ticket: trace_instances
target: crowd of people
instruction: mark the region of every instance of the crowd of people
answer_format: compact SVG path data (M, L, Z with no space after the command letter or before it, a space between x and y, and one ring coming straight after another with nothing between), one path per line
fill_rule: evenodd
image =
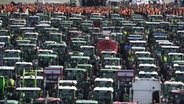
M46 4L41 3L35 4L23 4L19 5L14 3L9 3L11 4L0 4L0 7L1 13L8 13L21 12L25 12L28 10L30 14L35 15L33 14L40 13L52 12L56 12L71 13L69 14L76 13L86 14L95 13L100 13L106 15L110 13L119 13L120 15L129 16L132 14L137 13L143 14L146 15L154 15L152 14L159 15L165 15L169 14L176 15L184 15L184 7L180 6L176 3L171 3L165 4L167 3L161 4L147 4L135 5L131 4L123 5L123 4L118 7L119 8L115 8L112 6L89 6L87 7L83 6L83 7L66 5L62 4L50 4L46 3Z

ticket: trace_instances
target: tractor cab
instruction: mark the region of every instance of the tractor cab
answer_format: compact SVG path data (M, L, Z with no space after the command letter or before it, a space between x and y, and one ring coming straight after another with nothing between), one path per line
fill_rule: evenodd
M174 44L168 40L156 40L156 44L154 45L155 51L158 53L156 54L161 54L161 46L172 46Z
M97 73L100 78L112 78L114 81L116 78L116 73L117 69L99 69L101 70Z
M140 46L136 47L135 46L131 47L131 51L130 49L129 52L130 56L134 56L135 54L135 52L140 51L146 51L146 48L144 47L138 47Z
M74 86L59 86L58 89L59 90L58 94L58 98L62 99L62 102L66 104L74 104L76 99L77 93L77 88Z
M82 51L84 54L84 56L95 56L95 47L93 46L80 46L81 53Z
M45 36L46 34L46 36L50 33L58 33L59 32L59 28L47 27L45 28L44 29L44 33L47 33L45 34L43 35Z
M184 80L184 76L183 78L184 72L184 71L175 71L175 79L176 81L180 81L183 82Z
M78 41L72 40L71 45L71 50L76 51L80 51L80 46L88 45L87 44L87 42L85 41L79 41L81 40Z
M49 28L50 26L50 24L39 24L37 26L36 24L35 30L40 34L41 33L42 35L45 31L44 28Z
M177 69L175 70L178 71L184 71L184 64L174 63L177 61L174 61L173 68Z
M33 70L33 64L30 62L16 62L14 68L15 66L15 70L18 76L21 75L19 76L23 75L23 72L24 70L29 71Z
M7 27L8 25L8 21L7 21L9 17L9 14L7 13L3 13L0 15L0 19L5 22L2 23L2 27Z
M168 60L169 62L173 62L177 60L183 60L184 58L184 54L182 53L170 53L172 52L168 53Z
M53 41L45 41L43 47L43 48L47 49L49 47L46 47L50 44L57 44L57 42Z
M24 25L25 27L26 23L26 20L24 19L15 19L12 23L11 25Z
M71 21L62 21L62 23L61 23L60 27L65 33L67 29L68 31L70 27L71 29L73 22Z
M22 52L22 56L24 61L31 62L35 57L36 52L37 54L37 48L38 48L36 44L19 44L18 46L18 50L19 48Z
M19 102L22 103L27 104L36 102L35 101L35 99L39 98L41 96L40 93L41 95L40 91L41 93L41 88L37 87L17 87L16 90L18 93L19 98Z
M71 41L72 38L76 38L82 34L82 31L72 30L70 32L69 30L66 36L67 36L67 41Z
M179 41L178 40L178 44L183 44L184 38L183 40L184 34L184 30L180 30L182 31L177 31L177 37ZM182 47L183 49L183 46Z
M73 27L81 28L80 27L83 19L79 17L70 17L69 20L72 21L73 21Z
M156 62L155 58L149 57L138 57L137 60L140 64L156 64Z
M163 91L164 95L163 96L167 102L172 102L174 100L172 96L172 92L175 91L179 91L184 88L184 84L182 82L172 81L165 81L164 84L164 93Z
M28 19L30 23L36 24L40 22L41 20L40 21L40 16L34 15L36 16L29 16Z
M57 54L64 56L66 54L67 50L67 44L64 42L56 44L49 44L47 45L47 49L50 49L54 51L52 52L57 52Z
M0 76L2 76L6 78L4 79L9 79L14 73L15 75L15 68L11 66L12 67L8 66L0 66Z
M184 22L177 22L177 29L180 30L184 30Z
M99 17L93 17L89 19L93 21L93 27L97 27L100 28L100 32L102 28L102 22L103 18Z
M161 29L169 30L171 25L170 22L160 22L161 27L160 25Z
M100 55L102 55L100 56L105 58L106 57L116 57L117 53L114 51L101 51Z
M113 25L116 26L122 26L122 21L124 21L124 18L120 17L112 17L111 20Z
M153 46L155 50L154 54L158 55L159 56L160 56L166 53L162 53L165 52L163 50L165 49L161 47L164 46L164 47L167 46L165 47L172 46L173 46L173 43L168 40L156 40L157 43Z
M95 87L113 87L113 79L111 78L95 78L94 83L95 83Z
M151 72L147 72L141 71L138 73L138 77L141 78L146 78L159 79L158 73L155 71Z
M90 62L90 57L88 56L71 56L70 59L71 64L70 62L71 66L71 67L75 67L79 64L89 64Z
M150 57L150 52L148 51L136 51L135 54L137 57Z
M10 27L10 33L17 34L19 34L20 30L19 28L26 26L24 25L10 25L9 29Z
M175 53L179 52L179 46L173 46L175 45L172 46L165 45L161 46L161 51L165 52L162 54Z
M86 79L86 69L74 68L66 68L65 71L66 75L65 73L66 76L65 77L66 80L76 80L80 82L81 82Z
M125 22L124 20L124 23L122 25L124 28L123 34L125 35L129 35L127 34L134 32L132 31L133 27L135 27L137 25L131 22L127 21Z
M156 68L157 68L155 64L139 64L139 69L140 71L149 72L157 71Z
M58 43L62 43L63 41L63 34L61 33L50 33L48 37L49 42L50 41L54 41Z
M19 50L5 50L4 55L4 57L21 57L21 51Z
M59 86L77 86L77 80L61 80L60 79L58 87Z
M182 90L172 90L171 95L172 97L171 98L173 103L176 104L180 104L184 103L184 89L180 89Z
M176 64L180 65L184 65L184 60L177 60L173 62L173 65Z
M62 18L51 18L51 26L56 27L58 28L60 25L62 20L60 19Z
M94 99L98 101L99 103L106 104L112 104L113 102L113 91L114 91L112 87L95 87L93 91L94 91Z
M110 57L104 57L103 61L102 59L104 65L108 65L121 66L121 62L120 58Z
M21 33L23 34L29 32L34 32L35 28L36 27L21 27L19 28Z
M133 27L133 34L144 34L144 27Z
M163 20L163 16L161 15L150 15L149 18L150 21L153 22L162 22Z
M10 35L8 30L0 30L0 36L9 36Z
M93 27L93 24L91 23L82 23L81 26L82 31L87 31L88 27Z
M21 58L19 57L4 57L3 60L3 65L6 66L14 66L16 62L20 62L21 60Z
M158 22L146 22L146 32L147 30L146 34L148 35L152 32L148 29L152 29L152 30L156 29L160 29L160 23Z
M5 47L6 46L10 45L10 36L0 36L0 42L4 42L5 43Z
M32 45L33 44L37 44L38 33L36 32L27 32L23 34L24 39L27 40L31 40Z
M39 54L37 55L38 61L38 67L39 67L43 68L48 66L51 65L57 65L58 61L57 63L58 56L55 54Z
M92 77L92 76L94 73L93 66L90 64L77 64L78 69L79 68L86 69L87 73L87 77Z

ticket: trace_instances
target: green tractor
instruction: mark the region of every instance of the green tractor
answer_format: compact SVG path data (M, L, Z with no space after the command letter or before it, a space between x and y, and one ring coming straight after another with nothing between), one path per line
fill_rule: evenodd
M95 87L94 90L94 99L96 100L101 104L112 104L113 102L113 91L114 91L112 87Z
M4 100L5 98L5 78L2 76L0 76L0 100Z
M115 82L116 78L116 71L119 69L100 69L100 71L98 73L99 77L104 78L112 78Z
M23 34L24 39L27 40L31 40L31 44L37 44L38 34L39 33L33 32L27 32Z
M90 64L90 57L88 56L71 56L70 58L70 62L72 63L68 64L68 66L73 68L77 67L78 64Z
M61 65L64 65L65 60L67 52L67 46L65 42L61 42L63 43L53 44L49 44L47 45L47 49L54 50L52 51L58 55L59 64Z
M35 102L35 99L39 98L41 90L41 88L35 87L17 87L16 90L18 92L19 100L19 104L31 104Z
M38 61L38 69L40 69L46 67L50 65L57 65L58 61L56 60L58 60L58 56L55 54L39 54L37 55Z
M15 68L15 70L18 76L22 76L23 74L24 70L29 71L33 70L33 64L30 62L16 62L14 66Z
M95 82L95 86L98 87L113 87L113 82L114 82L112 78L97 78L93 81Z
M58 89L58 98L62 99L62 102L65 104L74 104L76 100L77 92L77 88L74 86L59 86Z
M164 84L164 89L163 96L168 103L171 103L176 100L176 97L175 99L173 95L174 93L175 92L180 91L184 88L184 84L182 82L172 81L165 81ZM174 104L179 104L175 102ZM177 95L176 93L175 97ZM179 100L178 98L177 100Z
M70 80L78 80L76 81L81 82L85 80L86 78L86 69L74 68L66 68L65 71L66 75L65 73L65 79Z
M35 57L36 51L37 53L37 48L38 48L36 44L18 44L18 48L22 51L22 56L24 61L28 62L32 62L32 61Z

